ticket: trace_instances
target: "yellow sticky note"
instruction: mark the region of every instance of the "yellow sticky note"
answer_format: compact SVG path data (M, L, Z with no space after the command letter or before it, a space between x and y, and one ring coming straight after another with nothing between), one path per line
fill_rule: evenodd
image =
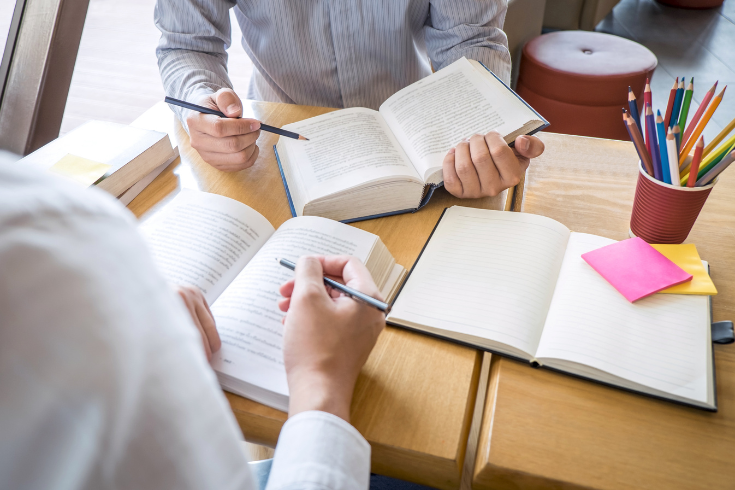
M659 293L682 294L716 295L717 291L699 256L695 244L689 244L671 245L665 244L654 244L651 246L685 271L693 276L691 281L674 286L661 291Z
M111 165L97 162L77 156L68 153L49 169L49 171L69 178L81 184L87 188L96 182L110 170Z

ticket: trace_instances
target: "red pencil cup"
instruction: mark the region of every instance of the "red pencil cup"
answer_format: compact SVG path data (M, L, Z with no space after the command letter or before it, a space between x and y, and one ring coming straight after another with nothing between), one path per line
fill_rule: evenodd
M664 183L647 174L639 161L639 172L630 225L630 234L641 238L651 244L680 244L686 239L717 179L712 183L703 187L680 187Z

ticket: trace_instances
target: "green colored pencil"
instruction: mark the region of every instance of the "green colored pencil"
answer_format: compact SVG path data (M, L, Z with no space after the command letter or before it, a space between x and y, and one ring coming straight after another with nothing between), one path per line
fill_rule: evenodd
M715 166L727 155L735 149L735 143L728 148L715 156L707 165L699 169L697 179L701 178Z
M687 119L691 101L693 93L693 82L694 78L692 77L690 82L685 92L679 119L678 124L682 131L685 127Z

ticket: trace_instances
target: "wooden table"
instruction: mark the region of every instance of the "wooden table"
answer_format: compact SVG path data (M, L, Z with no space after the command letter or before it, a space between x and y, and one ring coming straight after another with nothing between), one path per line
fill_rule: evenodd
M717 391L719 412L711 413L650 399L542 370L534 370L520 363L494 356L477 451L473 483L473 489L530 488L649 488L654 489L735 488L735 345L715 345ZM518 191L514 209L555 218L574 231L596 234L619 240L627 237L637 172L635 152L631 143L546 133L541 136L548 148L542 157L534 160L526 176L523 194ZM726 172L712 192L687 242L696 243L702 259L708 260L719 294L713 298L714 322L735 317L735 171Z
M388 327L381 336L358 380L353 400L351 415L352 423L372 445L372 471L445 489L458 488L478 384L482 355L478 351L405 331ZM172 127L173 114L164 106L158 105L133 124L168 132L179 146L181 159L175 162L129 205L130 209L139 217L170 199L183 187L221 194L250 205L277 227L291 216L272 147L277 137L263 131L258 141L260 156L252 168L235 173L223 173L207 165L190 146L188 136L179 123ZM412 265L445 207L460 203L443 190L433 196L431 203L419 213L388 217L359 223L355 226L379 235L398 262L408 268ZM247 441L274 447L280 430L287 417L285 413L229 393L227 397ZM328 112L333 109L270 103L246 102L243 114L279 126ZM495 198L461 201L465 205L493 209L509 209L512 197L506 192Z

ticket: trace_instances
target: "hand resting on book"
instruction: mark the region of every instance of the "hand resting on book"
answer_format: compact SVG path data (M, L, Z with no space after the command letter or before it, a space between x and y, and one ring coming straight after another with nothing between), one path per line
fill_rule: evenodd
M540 156L544 150L544 143L536 137L523 135L516 138L514 148L509 147L498 132L492 131L484 135L474 135L449 150L443 161L443 175L445 188L453 195L460 198L477 198L497 195L504 190L518 184L527 169L531 159Z
M283 352L290 396L289 417L304 411L315 410L329 412L349 422L349 413L354 387L358 376L385 324L385 316L377 310L326 288L323 281L324 273L355 289L382 300L379 291L366 267L356 257L342 256L302 256L297 263L294 280L290 280L281 286L280 292L285 298L279 301L280 310L286 311Z
M256 142L260 134L260 122L255 119L245 118L236 119L242 114L242 104L240 98L230 88L223 88L213 94L207 95L195 102L199 105L223 112L229 118L223 118L213 115L190 111L186 120L190 136L191 145L207 163L220 170L230 172L238 171L251 167L255 162L260 152Z
M211 361L212 355L221 348L221 340L216 327L215 321L202 291L196 287L184 286L176 286L175 289L184 302L192 318L192 320L201 335L204 349L208 361Z

